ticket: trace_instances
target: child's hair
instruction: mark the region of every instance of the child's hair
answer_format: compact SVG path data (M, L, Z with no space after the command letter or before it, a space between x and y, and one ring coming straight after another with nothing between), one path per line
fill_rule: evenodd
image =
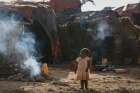
M81 54L91 57L91 52L88 48L84 48L80 50L80 56Z

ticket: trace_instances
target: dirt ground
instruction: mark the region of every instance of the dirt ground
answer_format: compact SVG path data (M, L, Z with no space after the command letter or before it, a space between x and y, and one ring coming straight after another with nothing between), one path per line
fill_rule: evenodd
M75 74L69 70L67 69L56 67L50 67L49 70L49 77L50 77L54 78L51 80L47 80L44 82L30 82L12 81L7 81L1 80L0 83L0 93L140 93L140 68L138 67L125 68L128 70L127 73L121 74L117 74L113 72L97 72L93 74L90 75L91 79L89 81L89 90L80 90L79 87L80 87L79 83L80 82L75 80Z

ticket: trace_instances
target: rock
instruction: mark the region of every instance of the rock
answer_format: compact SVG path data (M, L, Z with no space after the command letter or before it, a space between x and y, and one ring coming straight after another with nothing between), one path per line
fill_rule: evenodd
M115 72L119 74L127 73L127 70L125 69L114 69Z
M68 83L63 82L59 81L52 81L51 83L55 85L65 86L69 86Z
M56 91L52 89L48 89L48 92L54 92Z

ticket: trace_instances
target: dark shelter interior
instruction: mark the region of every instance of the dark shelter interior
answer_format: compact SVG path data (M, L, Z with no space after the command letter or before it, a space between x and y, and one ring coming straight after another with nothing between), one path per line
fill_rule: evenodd
M50 39L42 26L38 21L34 20L32 26L32 30L36 37L36 44L37 42L36 47L38 48L36 48L39 54L38 53L39 58L42 63L51 63L52 61L52 54L51 43Z

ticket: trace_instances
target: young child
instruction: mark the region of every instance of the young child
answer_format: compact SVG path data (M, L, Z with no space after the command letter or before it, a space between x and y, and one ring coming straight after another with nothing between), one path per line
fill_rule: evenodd
M80 51L80 55L76 60L76 61L78 64L76 72L77 78L77 80L80 80L81 88L79 89L85 89L83 88L88 89L88 87L89 73L90 65L91 63L90 50L86 48L84 48Z

